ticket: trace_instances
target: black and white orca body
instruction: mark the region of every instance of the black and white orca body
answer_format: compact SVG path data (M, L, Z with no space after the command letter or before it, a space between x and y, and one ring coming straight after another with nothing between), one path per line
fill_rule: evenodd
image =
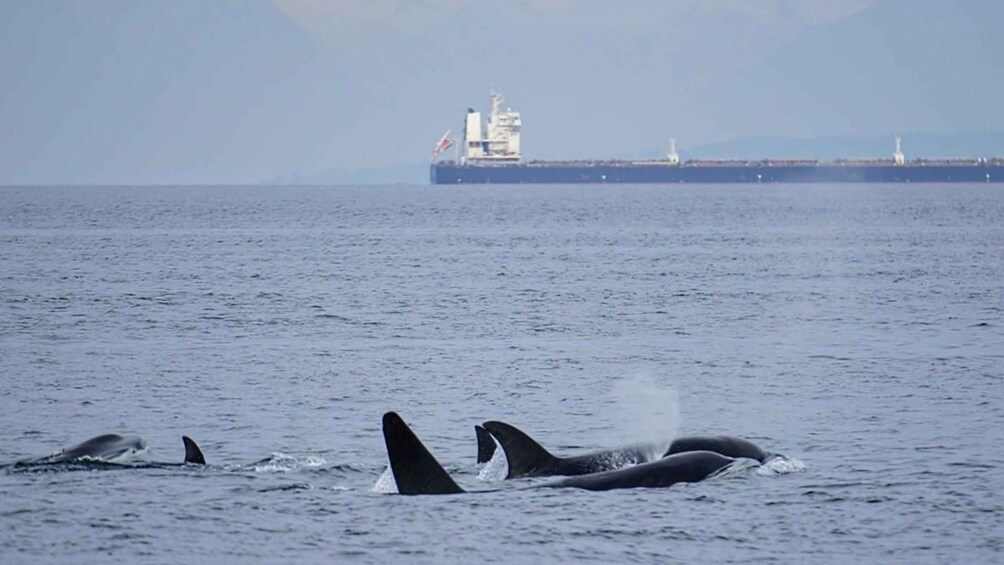
M484 429L496 439L506 455L508 466L507 479L526 477L561 476L572 476L602 472L652 462L668 456L687 452L700 451L713 452L731 458L750 458L762 463L771 456L749 440L730 436L689 436L676 439L661 456L655 446L642 444L567 457L555 456L528 435L512 425L497 421L483 423ZM479 446L483 443L479 434Z
M53 455L42 459L46 462L55 463L62 463L77 460L88 460L112 463L124 463L147 451L147 444L143 439L137 436L121 436L117 434L105 434L87 440Z
M127 464L137 456L141 455L147 451L147 442L138 436L123 436L116 434L105 434L90 439L49 456L21 461L18 465L39 465L58 464L78 462L90 462L120 464ZM182 437L185 448L185 458L182 464L206 465L206 461L204 455L196 442L187 436ZM152 465L172 465L169 463L152 463Z
M627 488L655 488L666 487L679 483L701 481L735 462L735 459L710 451L689 451L668 456L658 460L615 470L565 478L541 485L543 487L571 487L597 491L602 491Z
M664 487L683 482L694 482L702 480L732 463L734 459L710 452L698 451L672 456L632 467L571 477L534 487L571 487L597 491L630 488L647 488ZM457 494L465 492L448 474L399 415L389 411L383 417L383 431L391 468L399 493L408 495L429 494Z
M507 479L527 477L570 476L595 473L617 469L651 461L659 457L655 447L650 445L637 445L614 449L593 452L582 455L567 457L555 456L528 435L512 425L497 421L484 422L483 427L496 439L506 455L508 466Z
M747 440L730 436L690 436L674 440L664 455L668 457L675 454L693 451L710 451L734 458L747 458L756 460L762 463L771 456L758 446Z

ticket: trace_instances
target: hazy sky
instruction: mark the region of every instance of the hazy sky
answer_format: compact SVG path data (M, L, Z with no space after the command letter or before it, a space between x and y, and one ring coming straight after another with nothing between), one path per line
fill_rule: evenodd
M287 178L320 178L333 171L421 166L444 129L459 130L467 106L486 109L489 86L499 89L524 118L524 152L534 158L656 156L676 137L684 154L687 148L736 138L905 135L920 133L1004 133L1004 33L1004 2L993 0L475 0L301 0L249 1L0 0L0 34L5 39L0 69L0 183L245 183ZM1004 147L990 147L987 154L1004 154Z

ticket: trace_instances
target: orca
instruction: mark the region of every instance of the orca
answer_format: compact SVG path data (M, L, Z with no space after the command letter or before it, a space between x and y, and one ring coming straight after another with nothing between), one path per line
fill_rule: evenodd
M183 443L185 448L185 454L183 464L206 465L206 460L202 451L195 441L187 436L182 436Z
M104 434L87 440L76 445L65 449L53 455L42 458L38 461L49 463L61 463L85 459L104 462L123 462L147 451L147 444L143 439L137 436L121 436L117 434Z
M661 457L657 455L656 448L650 445L638 445L615 449L594 452L572 457L560 457L553 455L528 435L512 425L496 421L482 424L501 446L506 456L509 470L506 478L536 477L560 475L572 476L606 471L649 462L674 454L695 451L710 451L732 458L751 458L763 463L771 455L748 440L729 436L692 436L675 439Z
M126 463L134 457L147 451L147 442L138 436L123 436L116 434L104 434L87 440L81 443L63 450L53 455L19 462L20 465L58 464L62 463L79 462ZM182 440L185 447L185 457L182 464L190 464L205 465L206 461L203 453L194 440L187 436L183 436ZM154 463L151 465L168 465L165 463Z
M734 463L735 459L710 451L688 451L667 456L655 461L644 463L630 467L590 474L569 477L540 485L544 487L571 487L595 491L602 491L627 488L659 488L685 482L699 482Z
M555 488L569 487L597 491L630 488L650 488L665 487L682 482L698 482L732 464L736 460L713 452L695 451L665 457L659 460L628 468L571 477L530 487ZM400 494L409 495L436 494L459 494L465 492L450 476L398 414L394 412L386 412L382 420L384 437L391 469Z
M772 455L764 451L760 447L747 440L729 436L692 436L675 439L663 456L667 456L690 451L712 451L733 458L747 458L756 460L763 464Z
M553 455L528 435L511 425L497 421L484 422L483 427L496 439L506 455L508 466L507 479L561 475L567 476L580 475L612 470L651 461L659 457L655 447L650 445L638 445L615 449L594 452L582 455L569 457L560 457Z
M490 433L486 429L479 425L474 426L476 433L478 450L477 461L478 464L486 463L490 461L494 455L497 447L496 442Z
M436 460L399 415L393 412L386 412L382 420L383 432L391 468L399 493L407 495L428 494L456 494L465 492Z

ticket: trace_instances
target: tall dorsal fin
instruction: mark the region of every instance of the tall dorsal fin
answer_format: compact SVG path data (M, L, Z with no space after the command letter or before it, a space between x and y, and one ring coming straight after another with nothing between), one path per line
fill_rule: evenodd
M506 456L508 465L508 473L506 478L516 478L536 475L545 470L557 462L557 458L526 434L513 426L499 421L490 421L482 424L500 444Z
M184 463L204 465L206 464L206 460L202 451L193 439L187 436L182 437L185 448L185 456Z
M477 464L486 463L490 461L494 455L497 446L495 441L489 432L481 426L475 425L478 449Z
M396 412L387 412L383 417L383 431L391 468L400 494L455 494L464 492L449 475Z

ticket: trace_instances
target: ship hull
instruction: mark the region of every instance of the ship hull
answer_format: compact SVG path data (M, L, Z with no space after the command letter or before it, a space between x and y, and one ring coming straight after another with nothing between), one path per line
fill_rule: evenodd
M1004 165L992 164L968 165L860 165L851 164L801 165L769 165L755 164L738 166L720 165L690 166L685 165L643 164L616 165L612 164L554 164L458 165L454 163L436 163L431 166L430 179L433 184L569 184L629 183L638 184L669 183L988 183L1004 183Z

